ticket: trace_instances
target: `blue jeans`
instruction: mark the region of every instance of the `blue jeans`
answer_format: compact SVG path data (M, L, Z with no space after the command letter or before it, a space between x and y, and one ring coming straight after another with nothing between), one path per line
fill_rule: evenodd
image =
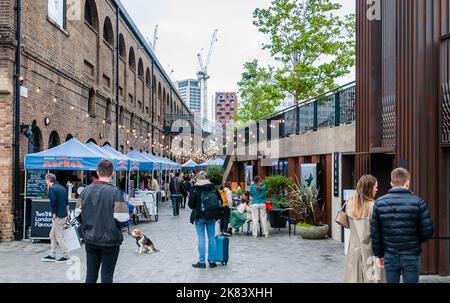
M208 260L211 264L215 262L215 253L216 249L215 238L215 230L216 222L215 220L211 220L197 219L195 223L197 233L198 241L199 262L205 265L205 227L208 235Z
M388 283L400 283L400 276L404 277L403 278L403 283L418 283L420 274L420 255L409 255L389 254L385 254L384 260L385 262L385 268L387 280Z

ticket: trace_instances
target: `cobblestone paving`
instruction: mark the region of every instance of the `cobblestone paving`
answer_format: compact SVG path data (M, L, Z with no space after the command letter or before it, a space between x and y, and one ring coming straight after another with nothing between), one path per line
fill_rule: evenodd
M134 239L126 236L120 254L115 276L115 282L132 283L150 282L209 283L256 283L260 282L275 283L341 283L344 272L345 259L343 245L332 240L306 241L297 236L289 236L286 230L276 231L271 229L271 237L254 239L246 234L234 234L230 241L230 263L225 267L204 270L192 268L191 264L197 262L197 241L194 227L189 222L189 211L182 209L180 217L172 217L170 207L160 207L160 222L142 223L138 226L151 238L160 252L152 254L139 255L135 253L136 248ZM18 282L22 283L45 282L80 283L85 278L85 256L84 249L74 252L72 256L76 262L70 264L41 263L40 258L48 254L49 244L45 243L15 242L13 243L0 243L0 282ZM450 278L432 277L424 277L423 282L450 282Z

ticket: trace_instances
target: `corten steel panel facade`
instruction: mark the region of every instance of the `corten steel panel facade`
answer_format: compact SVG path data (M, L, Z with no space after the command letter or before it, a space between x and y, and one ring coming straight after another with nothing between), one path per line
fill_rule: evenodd
M446 118L445 114L441 114L441 101L446 101L443 88L448 82L448 67L450 55L445 37L449 32L450 20L449 16L450 0L382 0L381 20L369 20L366 13L369 8L365 0L357 0L357 121L357 140L356 173L357 177L372 171L371 162L375 154L394 154L394 166L403 166L412 172L412 190L427 201L436 229L435 236L448 237L449 233L448 155L449 151L441 141L442 135L440 122ZM444 275L449 274L449 241L432 241L427 242L423 247L422 268L423 273L438 273Z

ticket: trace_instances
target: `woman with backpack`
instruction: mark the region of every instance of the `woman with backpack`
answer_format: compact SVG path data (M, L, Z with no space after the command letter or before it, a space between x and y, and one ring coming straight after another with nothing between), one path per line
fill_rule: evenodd
M197 176L197 181L193 187L191 197L189 198L188 205L192 210L191 217L191 223L195 224L198 240L199 261L192 267L202 269L206 268L205 247L205 229L208 236L208 261L211 268L216 267L215 254L216 250L215 235L215 231L216 221L221 217L221 197L215 185L208 181L204 172L202 172Z
M267 239L269 236L269 230L267 222L267 213L266 209L267 193L266 185L262 183L261 176L256 176L254 180L254 184L250 188L250 194L252 198L252 205L251 209L252 217L252 227L253 237L256 238L258 237L259 221L261 221L261 223L264 235Z

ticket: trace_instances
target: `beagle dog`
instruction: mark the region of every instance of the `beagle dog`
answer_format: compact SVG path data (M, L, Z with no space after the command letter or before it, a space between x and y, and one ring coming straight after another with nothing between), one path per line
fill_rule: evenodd
M145 252L145 253L149 251L153 253L160 251L155 248L155 247L153 243L149 238L144 235L140 229L135 229L131 234L132 237L136 239L136 243L138 247L137 251L135 252L141 254Z

